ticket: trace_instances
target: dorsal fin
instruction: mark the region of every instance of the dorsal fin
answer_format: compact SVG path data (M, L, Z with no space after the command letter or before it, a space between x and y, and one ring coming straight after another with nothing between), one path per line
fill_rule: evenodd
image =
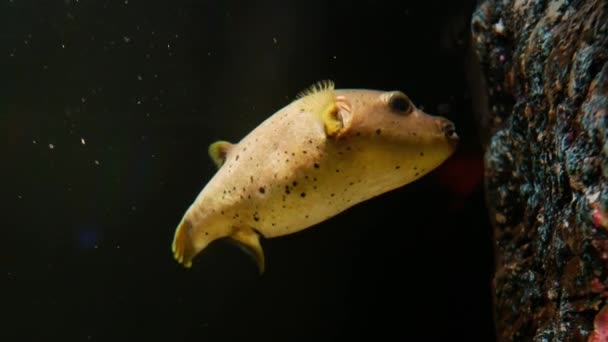
M298 94L296 99L302 101L306 111L316 113L320 117L324 124L326 133L329 136L336 136L342 127L342 123L340 119L336 117L338 112L338 108L334 92L335 86L333 81L329 80L322 80L312 85Z
M224 163L227 155L234 145L232 143L225 141L216 141L210 145L208 151L211 158L219 169Z
M301 91L297 94L296 99L298 99L317 94L321 94L327 92L331 92L333 96L333 91L335 87L334 82L330 80L321 80Z

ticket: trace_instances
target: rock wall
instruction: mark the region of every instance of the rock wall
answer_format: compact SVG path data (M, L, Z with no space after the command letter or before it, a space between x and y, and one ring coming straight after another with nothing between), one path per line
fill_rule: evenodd
M494 227L496 257L495 292L495 317L499 341L533 340L538 341L606 341L608 334L606 297L608 293L608 190L606 186L608 165L608 0L575 1L557 0L552 1L530 0L489 0L480 2L473 16L471 29L474 53L483 74L478 103L487 104L480 119L485 138L485 181L487 201Z

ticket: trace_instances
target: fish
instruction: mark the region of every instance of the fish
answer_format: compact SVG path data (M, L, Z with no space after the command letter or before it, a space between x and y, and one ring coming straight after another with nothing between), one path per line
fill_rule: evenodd
M295 233L314 226L360 203L413 182L439 166L455 152L459 139L454 123L443 117L430 115L417 108L407 95L397 90L388 91L369 89L337 89L332 80L322 80L299 92L294 100L264 120L237 143L221 140L210 144L208 153L218 169L185 212L175 231L172 246L173 257L180 264L189 269L195 257L214 241L226 238L235 242L253 258L261 275L265 270L265 258L260 240L273 238Z

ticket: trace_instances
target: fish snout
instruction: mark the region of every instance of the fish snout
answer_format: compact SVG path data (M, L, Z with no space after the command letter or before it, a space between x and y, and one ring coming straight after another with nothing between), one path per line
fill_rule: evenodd
M459 139L454 123L446 119L442 119L440 125L441 125L441 129L444 134L444 135L447 140L451 145L455 145L458 143Z

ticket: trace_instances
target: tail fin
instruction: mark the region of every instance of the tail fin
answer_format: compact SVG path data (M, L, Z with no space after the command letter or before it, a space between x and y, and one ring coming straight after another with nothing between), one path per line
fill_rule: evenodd
M190 233L192 226L189 220L183 219L180 223L175 233L174 238L172 245L172 249L175 260L176 260L186 268L190 268L192 265L192 260L196 254L196 251L192 242Z

